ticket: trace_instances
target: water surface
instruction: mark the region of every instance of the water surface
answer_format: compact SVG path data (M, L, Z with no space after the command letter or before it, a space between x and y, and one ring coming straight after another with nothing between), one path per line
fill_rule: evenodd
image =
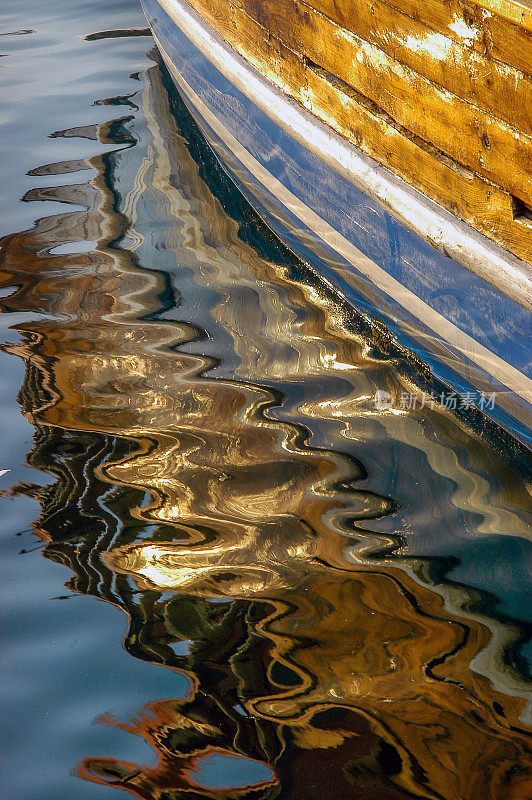
M4 187L0 270L2 402L1 510L4 590L4 797L51 800L115 797L118 788L142 798L346 798L392 800L403 798L525 799L529 785L530 545L526 463L521 455L488 446L470 427L439 408L400 409L401 393L420 393L423 379L366 324L308 279L304 268L274 240L232 186L200 138L158 60L150 36L85 36L99 32L144 28L145 22L135 2L32 2L19 3L4 16L0 46L5 105L1 122ZM378 390L394 397L394 407L380 412L373 401Z

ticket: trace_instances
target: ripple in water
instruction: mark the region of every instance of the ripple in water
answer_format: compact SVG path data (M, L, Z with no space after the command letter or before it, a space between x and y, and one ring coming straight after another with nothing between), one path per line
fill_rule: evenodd
M2 286L16 289L1 301L5 313L33 312L29 321L14 325L19 340L4 347L26 365L18 402L36 430L28 463L51 477L49 484L15 483L11 495L36 497L42 510L33 527L44 542L44 556L71 569L69 591L96 596L125 610L129 621L124 645L132 657L164 666L184 677L189 694L148 702L130 719L116 719L102 705L100 722L146 740L155 753L155 763L143 765L109 755L85 757L76 769L81 778L147 798L402 798L525 798L527 781L527 631L523 617L527 556L526 485L511 459L494 453L475 435L441 410L375 410L374 393L413 391L412 376L396 354L383 352L362 321L308 279L303 266L269 236L204 147L154 54L155 64L138 76L138 91L99 102L132 110L109 122L54 132L54 138L90 140L113 146L101 155L38 166L31 173L41 178L90 171L88 179L29 190L26 201L59 201L72 209L39 219L32 229L3 237Z

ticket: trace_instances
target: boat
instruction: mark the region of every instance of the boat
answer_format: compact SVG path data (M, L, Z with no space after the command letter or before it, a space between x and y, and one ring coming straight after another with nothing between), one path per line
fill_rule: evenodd
M429 0L156 0L141 0L150 29L176 88L222 166L268 226L322 284L327 284L380 333L383 342L397 346L424 379L430 402L440 402L452 412L470 414L482 428L503 430L522 446L531 447L532 373L529 342L532 281L532 2L528 0ZM396 398L376 398L383 408L399 402Z

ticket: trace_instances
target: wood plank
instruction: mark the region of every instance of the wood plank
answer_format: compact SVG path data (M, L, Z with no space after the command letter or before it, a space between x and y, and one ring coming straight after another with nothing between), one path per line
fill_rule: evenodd
M478 4L482 7L531 31L532 31L532 0L477 0Z
M388 5L423 21L430 26L455 24L452 29L455 35L460 35L459 30L463 25L480 24L483 19L491 19L495 16L500 20L511 24L527 32L532 32L532 0L521 0L517 3L512 0L470 0L460 2L456 0L424 0L423 4L416 0L387 0ZM330 10L323 12L341 24L357 13L358 4L352 0L309 0L309 4L318 9L322 7ZM481 39L481 36L469 35L465 38ZM367 1L365 5L372 5Z
M367 99L351 89L349 94L341 82L309 64L231 2L207 10L199 6L206 0L191 0L193 4L236 50L287 93L377 161L384 165L452 213L519 257L532 263L532 235L530 225L515 219L512 198L508 193L471 171L455 163L436 149L406 131Z
M464 101L386 54L379 48L338 26L328 18L295 0L239 0L240 5L254 6L259 22L265 29L292 49L339 78L375 103L400 125L435 146L447 155L532 205L532 139L494 117ZM227 14L227 2L222 3Z
M361 38L374 44L388 55L483 110L508 122L522 132L532 135L532 78L515 68L486 56L478 51L466 46L462 40L435 31L424 23L392 7L384 0L351 0L342 4L335 0L304 0L300 5L309 5ZM238 0L253 16L252 7L263 5L258 0ZM346 13L338 13L339 5L342 11ZM532 41L531 37L531 57L532 61Z

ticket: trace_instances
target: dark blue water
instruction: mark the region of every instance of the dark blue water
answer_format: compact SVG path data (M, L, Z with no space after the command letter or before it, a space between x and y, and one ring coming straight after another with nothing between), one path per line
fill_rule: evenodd
M120 788L142 798L367 798L524 799L529 796L530 546L530 476L523 453L491 445L441 408L403 409L398 398L421 390L398 354L384 352L355 315L307 278L303 267L275 241L232 187L195 130L147 36L84 37L102 31L141 29L146 25L136 2L32 2L4 9L0 40L2 201L0 220L1 398L0 503L3 603L2 797L29 800L113 797ZM397 401L391 409L377 410L375 392L386 391Z

